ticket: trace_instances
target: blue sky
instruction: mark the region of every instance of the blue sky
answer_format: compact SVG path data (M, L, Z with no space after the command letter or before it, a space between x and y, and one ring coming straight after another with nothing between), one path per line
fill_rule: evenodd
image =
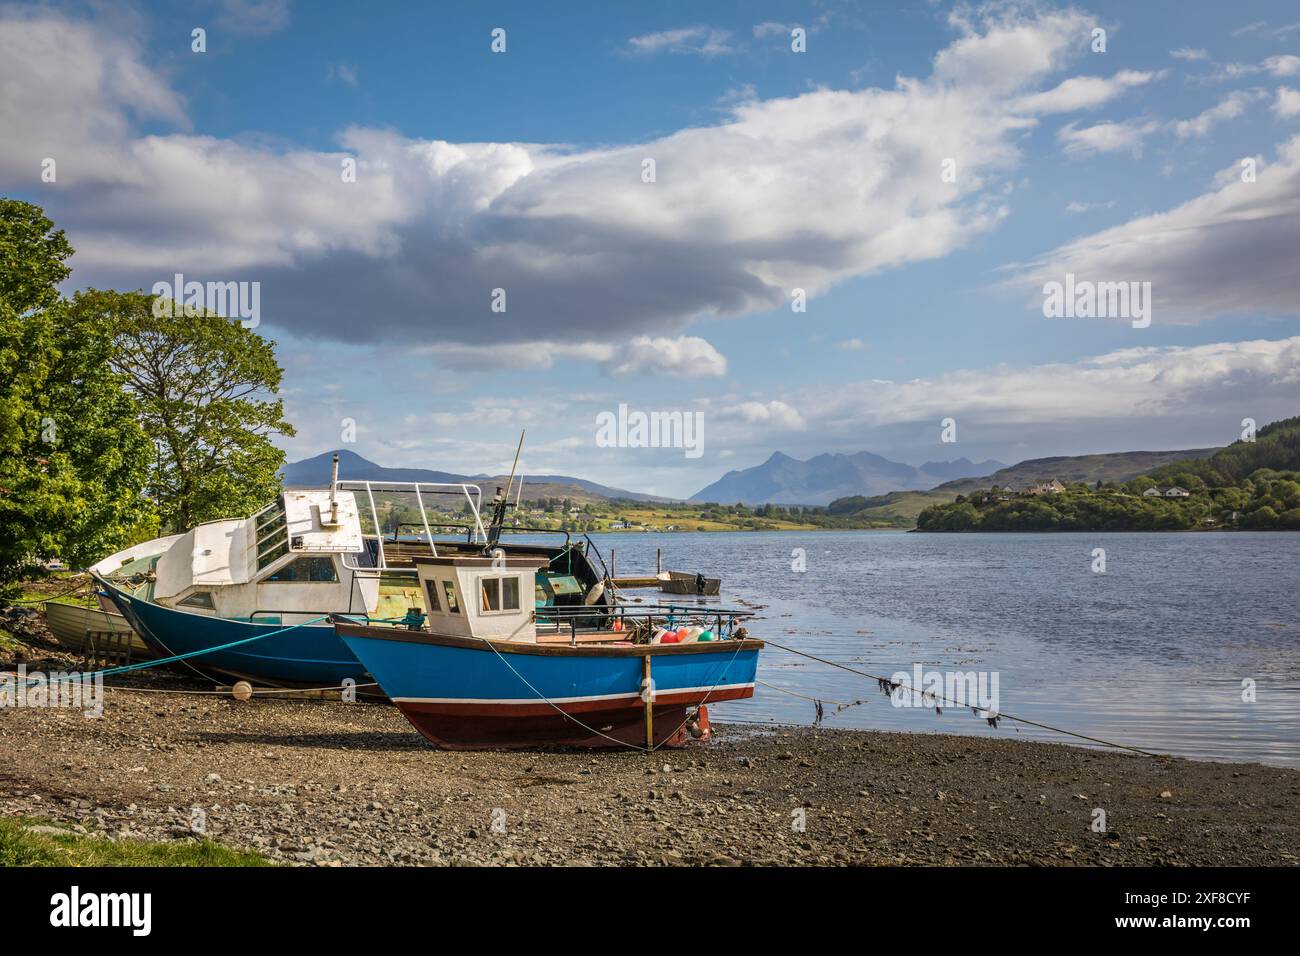
M15 94L1 101L0 191L42 203L79 249L70 286L146 287L181 270L188 278L260 282L261 332L279 342L296 458L339 446L346 420L356 422L355 451L382 462L480 473L507 466L521 427L529 430L524 467L682 497L779 449L795 456L866 449L911 463L1209 445L1233 441L1247 416L1262 422L1300 412L1300 10L1292 3L949 3L365 4L230 1L189 4L0 6L0 81ZM1155 308L1146 329L1119 318L1045 319L1041 285L1069 272L1098 281L1151 281ZM702 415L705 452L595 446L595 415L619 406ZM958 442L941 443L941 419L956 419ZM357 182L339 180L341 159L357 160ZM807 312L791 311L792 288L807 289ZM506 289L506 313L491 312L490 291ZM193 28L206 29L206 52L191 51ZM39 176L46 157L59 162L55 183ZM491 52L492 29L505 29L506 52ZM793 28L806 30L806 51L791 50ZM1255 180L1242 182L1239 164L1254 157ZM642 182L644 159L656 160L656 181ZM955 160L956 182L940 178L946 158Z

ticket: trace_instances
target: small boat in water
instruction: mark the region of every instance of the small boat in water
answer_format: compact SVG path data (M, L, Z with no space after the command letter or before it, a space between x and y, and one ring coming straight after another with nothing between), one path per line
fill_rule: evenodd
M419 629L382 628L335 616L333 628L415 728L438 747L456 750L555 746L651 748L679 742L707 728L706 704L752 697L761 641L749 639L737 623L748 615L732 609L671 606L617 606L612 612L594 609L565 616L527 601L527 582L544 564L537 558L429 556L414 559L428 614L428 625Z
M720 593L722 579L705 577L702 573L690 573L669 570L660 573L658 577L660 590L666 594L715 596Z
M90 570L105 595L158 657L199 653L179 665L221 683L233 679L280 687L337 687L348 681L368 685L374 680L325 619L332 613L392 629L423 621L426 610L413 559L418 555L481 557L488 552L536 560L536 599L562 616L572 610L606 612L615 602L591 556L599 557L589 539L577 543L565 532L562 543L538 544L500 541L509 495L497 494L489 526L485 528L478 485L338 480L337 459L328 490L285 490L276 500L250 517L208 522L186 532L146 542L103 559ZM415 534L403 534L401 525L383 533L377 495L386 503L414 498L420 520ZM448 528L448 518L426 511L426 500L441 495L455 498L466 523ZM465 535L459 539L435 539L434 529ZM365 494L366 515L358 508L357 493Z

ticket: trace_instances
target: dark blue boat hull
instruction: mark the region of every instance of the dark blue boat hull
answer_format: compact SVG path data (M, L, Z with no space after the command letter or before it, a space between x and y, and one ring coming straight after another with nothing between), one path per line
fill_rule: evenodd
M209 678L243 679L255 684L283 687L336 687L351 679L359 685L373 683L373 679L327 622L297 627L286 631L282 624L265 624L225 619L168 608L133 597L109 584L103 584L113 602L144 641L161 656L172 656L200 651L209 651L174 666L192 669ZM263 638L223 650L211 650L238 641L259 636Z

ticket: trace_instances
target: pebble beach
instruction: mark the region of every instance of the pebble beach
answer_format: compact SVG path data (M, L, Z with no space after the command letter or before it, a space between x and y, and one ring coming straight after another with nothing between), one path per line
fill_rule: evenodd
M222 845L259 851L274 861L298 865L1137 865L1295 865L1300 858L1300 772L1284 768L1145 757L1020 740L947 735L716 726L713 741L655 752L442 752L422 740L395 709L383 704L162 694L109 689L101 718L53 708L0 711L0 815L41 821L38 825L115 840L189 840L201 831ZM1094 830L1098 809L1105 812L1105 831Z

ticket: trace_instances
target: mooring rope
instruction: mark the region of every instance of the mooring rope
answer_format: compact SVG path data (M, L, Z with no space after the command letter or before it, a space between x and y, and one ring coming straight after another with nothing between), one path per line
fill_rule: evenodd
M850 702L842 702L824 697L815 697L799 693L763 680L759 679L755 681L768 688L787 695L818 704L832 704L841 710L846 709L867 703L868 699L860 699Z
M276 694L315 693L339 690L378 687L378 682L369 682L364 684L340 685L325 687L304 688L286 687L253 687L252 696L264 696ZM207 690L152 688L106 685L104 689L134 693L148 693L182 695L223 696L230 696L230 690Z
M957 707L967 707L971 705L932 692L919 689L833 661L780 644L770 640L765 640L766 644L805 658L850 672L861 677L876 681L882 688L889 687L891 692L901 689L910 691L923 699L942 700ZM1147 751L1133 746L1101 739L1000 711L989 716L991 725L996 726L993 720L1006 719L1116 749L1128 751L1151 757L1168 757L1168 755Z
M58 681L81 681L137 671L187 660L207 654L239 646L329 620L329 614L314 619L212 647L154 660L110 668L89 674L59 676ZM766 644L796 655L875 681L891 693L901 690L909 691L923 700L941 701L959 707L970 706L965 703L934 692L920 689L766 639ZM637 751L649 753L661 748L689 722L688 717L661 744L649 747L629 743L601 732L565 711L529 682L497 649L488 638L480 638L520 681L540 699L566 718L591 733L617 744ZM1152 757L1168 756L1129 745L1094 737L1013 714L1000 711L987 717L992 726L997 719L1005 719L1108 747ZM863 702L841 703L823 698L809 697L760 681L764 686L818 703L819 716L821 702L831 703L843 709ZM168 691L163 689L113 688L114 689L165 693L224 694L219 691ZM52 677L27 678L28 686L56 683ZM722 682L721 675L697 706L703 705ZM722 670L723 676L740 652L740 642ZM341 687L309 689L318 691L342 689ZM289 687L274 692L294 692ZM378 686L372 684L354 686Z
M60 681L69 680L83 681L117 674L132 672L176 662L250 643L324 621L329 616L323 616L315 619L284 627L273 631L244 638L221 645L154 660L110 668L88 674L68 675L59 679ZM27 678L33 684L45 684L54 682L49 678Z

